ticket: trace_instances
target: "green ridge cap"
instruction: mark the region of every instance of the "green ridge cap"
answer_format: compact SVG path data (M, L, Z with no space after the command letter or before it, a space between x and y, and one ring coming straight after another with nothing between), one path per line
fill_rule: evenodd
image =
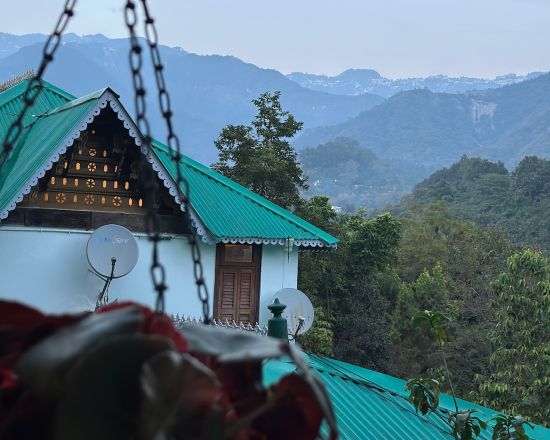
M97 91L91 93L82 97L72 100L60 106L53 108L45 114L52 115L59 112L76 107L82 104L92 100L96 100L100 98L103 94L109 91L115 93L109 88L104 88Z

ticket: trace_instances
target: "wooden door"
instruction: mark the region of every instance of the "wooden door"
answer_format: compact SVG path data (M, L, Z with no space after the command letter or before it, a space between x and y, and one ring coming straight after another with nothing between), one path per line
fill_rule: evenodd
M219 244L217 248L215 303L214 315L216 319L254 324L257 322L258 316L261 247L254 245Z

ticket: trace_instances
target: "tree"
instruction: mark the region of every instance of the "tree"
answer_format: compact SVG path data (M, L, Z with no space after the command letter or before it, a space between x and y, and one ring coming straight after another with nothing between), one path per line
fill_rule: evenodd
M550 426L550 267L547 260L540 252L528 249L514 254L509 258L506 272L502 273L492 285L496 296L494 303L496 325L488 336L495 348L491 358L492 373L487 376L478 376L480 397L482 403L511 414L521 414L536 422Z
M492 440L529 440L525 427L534 428L521 416L512 416L501 414L489 420L484 417L482 412L477 409L461 409L459 403L453 382L451 373L444 348L449 340L447 334L446 325L449 321L449 317L438 311L425 310L416 312L413 316L411 322L412 328L423 328L426 336L432 343L436 343L440 351L443 363L442 369L454 403L454 409L445 409L446 417L439 410L441 382L432 378L420 377L415 377L408 380L405 388L410 392L408 400L414 406L417 413L424 415L432 413L448 425L455 440L472 440L479 437L488 427L488 422L494 421L492 436Z
M414 191L404 199L407 203L402 203L396 210L403 210L411 203L425 205L436 200L443 200L447 202L452 211L462 219L472 221L481 227L492 226L505 231L515 243L523 246L538 247L548 252L550 247L550 161L532 156L526 156L517 166L513 172L509 173L502 163L492 163L486 160L463 157L460 161L448 168L436 172L415 187Z
M449 282L443 270L442 266L438 264L430 271L424 270L414 283L402 283L392 317L392 333L393 347L391 368L392 373L401 377L409 377L417 375L438 367L442 361L440 351L432 352L430 349L432 342L424 333L414 331L410 318L417 310L440 310L447 315L453 308L450 303L449 296ZM434 380L440 377L433 377Z
M333 335L330 317L326 317L321 306L314 309L315 318L312 326L305 334L297 336L297 340L304 350L323 356L331 357L334 355L333 344Z
M229 125L222 129L219 136L214 143L219 153L218 162L212 166L219 172L284 208L296 207L300 201L300 190L307 189L306 178L297 160L297 155L289 141L301 129L304 123L296 121L292 114L283 110L280 101L280 91L272 93L268 92L261 94L259 98L251 101L259 111L250 125Z
M309 201L304 202L297 212L318 226L323 226L331 233L341 239L338 249L333 252L302 253L300 262L298 286L310 296L315 305L323 307L325 315L332 317L334 346L334 357L345 361L380 370L385 370L390 348L389 331L389 317L391 304L395 297L394 288L396 276L391 270L396 261L400 230L400 222L387 213L371 218L366 218L363 213L336 215L330 208L328 197L316 197Z
M489 368L491 349L488 333L495 324L492 319L491 299L494 295L489 285L506 267L506 259L514 250L505 234L493 228L481 228L472 223L461 220L452 213L444 202L435 202L423 208L418 207L405 213L397 271L403 281L399 291L399 296L392 320L392 359L389 365L389 373L401 377L409 377L422 374L442 363L438 352L426 356L421 349L425 344L421 335L411 334L409 330L398 325L416 310L434 309L442 311L453 318L448 327L450 342L445 347L449 360L454 366L454 381L457 393L464 397L477 390L474 378L476 374L483 374ZM443 371L433 371L432 378L441 380Z

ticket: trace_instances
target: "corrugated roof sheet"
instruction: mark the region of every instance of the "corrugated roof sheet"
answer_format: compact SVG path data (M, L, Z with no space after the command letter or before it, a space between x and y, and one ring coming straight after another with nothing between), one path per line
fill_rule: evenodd
M330 396L335 412L341 440L381 439L426 440L438 439L448 440L453 438L449 427L441 418L434 414L424 417L416 413L413 406L406 400L405 381L397 378L333 359L312 355L307 356L309 365L325 385ZM264 365L264 382L268 385L277 381L291 370L294 364L288 360L269 360ZM477 409L481 418L487 420L497 415L496 411L459 399L458 403L460 410ZM528 435L535 440L550 440L550 430L536 425L532 431L527 427ZM442 419L446 418L446 411L455 410L451 395L442 394L440 405ZM491 439L489 431L481 434L480 439Z
M25 80L20 83L0 93L0 139L3 140L11 123L15 120L23 106L23 94L30 80ZM40 115L71 100L76 99L72 95L44 81L42 87L32 108L29 109L24 120L25 126L33 122L35 118L33 115Z
M183 176L188 180L190 187L190 198L192 206L208 229L217 239L240 237L245 237L267 239L283 239L290 237L299 240L318 240L329 246L337 244L338 240L327 233L233 181L203 165L189 158L184 156L180 168ZM153 146L162 163L174 178L176 174L175 166L170 157L168 148L164 145L155 141Z
M23 147L18 146L6 166L9 173L0 188L0 206L9 203L33 176L36 172L48 159L69 133L77 126L95 104L95 100L90 100L56 113L38 118L33 124L26 128L22 138Z
M339 241L325 232L205 166L183 155L180 169L189 182L191 206L209 233L218 240L251 239L280 241L290 237L301 241L301 245L314 245L335 246ZM33 175L55 151L62 141L79 123L95 103L108 89L102 90L77 99L45 81L37 100L25 119L26 129L0 176L0 212L15 197ZM29 80L0 93L0 139L2 139L23 105L22 95ZM169 148L154 140L152 149L174 179L176 168L170 157Z

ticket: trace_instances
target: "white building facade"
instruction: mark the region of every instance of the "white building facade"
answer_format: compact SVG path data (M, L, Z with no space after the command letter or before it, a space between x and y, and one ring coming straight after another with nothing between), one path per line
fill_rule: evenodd
M94 309L98 296L105 284L91 269L86 254L86 246L93 231L77 230L68 230L12 226L0 226L0 250L2 298L27 303L47 313L77 312ZM192 268L191 254L186 236L175 236L160 243L160 259L166 269L168 290L166 294L166 312L199 319L203 310L197 297ZM297 288L298 248L294 247L289 255L283 246L263 245L260 278L259 322L263 325L270 317L267 308L276 292L284 288ZM109 300L135 301L153 308L156 304L150 272L152 246L145 234L135 234L139 248L138 264L128 275L113 280L108 291ZM216 246L200 243L202 262L205 273L205 282L211 297L210 312L213 316L216 269Z
M190 247L186 238L193 230L198 235L206 286L210 294L210 314L218 319L264 324L268 318L267 306L281 288L296 288L299 248L329 248L337 246L337 239L206 167L184 156L177 166L189 184L191 226L186 223L175 178L176 172L169 148L155 141L148 147L114 92L106 89L78 99L55 87L46 83L26 124L23 138L0 172L0 297L29 304L49 313L75 312L93 309L105 283L90 267L85 250L93 230L107 224L118 224L127 228L137 240L139 253L136 266L130 273L111 282L108 292L109 301L135 301L153 307L155 299L150 270L152 247L144 228L145 204L143 163L152 170L158 186L152 205L159 219L159 258L166 270L166 313L200 318L202 310L196 291ZM0 134L2 138L26 85L25 81L0 94Z

